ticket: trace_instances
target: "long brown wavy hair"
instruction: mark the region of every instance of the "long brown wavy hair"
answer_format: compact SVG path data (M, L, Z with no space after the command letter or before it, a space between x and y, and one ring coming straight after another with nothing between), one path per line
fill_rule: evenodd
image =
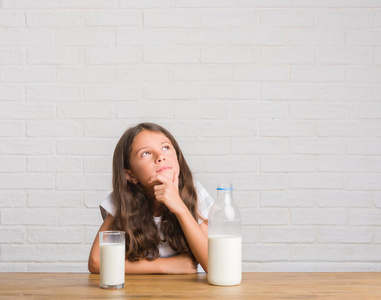
M159 251L158 246L163 241L168 241L170 247L178 254L187 254L194 260L195 260L176 216L164 205L160 229L165 240L161 240L158 228L154 221L153 216L154 212L152 195L148 194L139 183L134 184L127 181L125 171L131 169L130 161L130 157L132 146L134 139L141 131L146 130L163 133L170 141L176 151L178 161L180 169L179 180L179 195L191 213L195 220L199 218L196 192L191 171L175 138L165 128L153 123L141 123L125 131L120 139L115 149L113 159L113 197L116 208L116 212L112 224L112 229L125 231L126 235L126 258L130 261L136 261L144 259L153 260L159 257Z

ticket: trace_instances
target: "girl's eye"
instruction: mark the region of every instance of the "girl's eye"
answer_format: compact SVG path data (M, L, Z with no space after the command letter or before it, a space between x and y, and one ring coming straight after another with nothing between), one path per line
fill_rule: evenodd
M148 151L146 151L142 153L141 156L145 156L149 154L151 152Z
M171 147L168 146L165 146L164 145L163 150L167 150Z

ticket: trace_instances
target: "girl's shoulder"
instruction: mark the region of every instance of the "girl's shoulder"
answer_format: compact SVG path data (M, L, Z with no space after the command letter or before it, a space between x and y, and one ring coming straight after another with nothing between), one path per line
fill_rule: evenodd
M111 214L113 217L115 213L115 207L114 200L111 192L101 203L99 206L103 220L107 217L108 214Z
M209 193L208 192L204 187L199 181L194 181L194 185L197 193L198 199L200 201L207 201L209 197L211 198Z

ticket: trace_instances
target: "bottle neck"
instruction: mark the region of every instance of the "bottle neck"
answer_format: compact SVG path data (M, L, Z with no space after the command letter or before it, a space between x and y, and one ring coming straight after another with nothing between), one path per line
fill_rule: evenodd
M230 204L232 201L232 189L217 189L217 197L216 201L220 203L221 204Z

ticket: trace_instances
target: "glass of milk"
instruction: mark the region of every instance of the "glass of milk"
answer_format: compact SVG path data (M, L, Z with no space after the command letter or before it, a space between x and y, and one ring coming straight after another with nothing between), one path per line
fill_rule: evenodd
M121 231L100 231L99 234L100 258L100 287L106 289L119 289L124 287L125 279L125 232Z

